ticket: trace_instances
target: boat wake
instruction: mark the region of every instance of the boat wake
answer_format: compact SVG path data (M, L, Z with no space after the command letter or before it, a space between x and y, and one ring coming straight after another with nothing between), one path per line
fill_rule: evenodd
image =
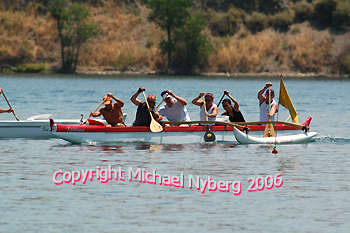
M311 141L312 142L329 142L334 143L332 142L341 143L350 143L350 138L339 137L327 135L321 135L321 136L313 138Z

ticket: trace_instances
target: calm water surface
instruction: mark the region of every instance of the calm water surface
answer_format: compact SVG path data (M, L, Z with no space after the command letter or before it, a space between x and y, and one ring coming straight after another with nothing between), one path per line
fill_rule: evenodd
M108 145L74 145L58 139L44 140L28 140L22 139L0 140L0 232L195 232L349 232L350 206L350 179L349 175L350 157L349 119L350 115L350 79L311 79L285 78L284 82L298 112L300 122L312 115L311 130L318 132L318 137L308 144L278 146L279 155L272 155L272 147L259 145L240 145L233 143L170 145L155 145L139 143ZM50 113L54 119L85 117L99 105L104 95L110 92L125 101L124 112L128 114L127 125L134 121L136 108L129 99L140 86L144 86L147 94L156 94L159 102L161 91L169 89L189 102L188 110L192 120L198 120L199 108L190 103L201 91L214 93L216 104L226 88L239 102L246 121L257 121L259 116L257 93L268 81L272 82L277 93L279 89L279 78L265 78L179 77L146 76L28 75L7 75L1 74L0 84L20 119L23 120L31 116ZM109 165L116 169L143 169L148 172L155 171L162 176L184 176L184 188L171 187L130 181L128 174L123 175L126 181L114 180L104 183L95 178L84 183L55 185L52 178L56 171L70 172L80 170L101 168L106 169ZM216 181L235 181L241 183L241 194L235 196L233 192L207 191L203 193L195 188L189 189L189 178L198 176L205 181L209 176ZM255 192L248 192L248 178L275 176L282 173L283 186ZM1 113L0 120L13 120L13 115ZM281 109L279 118L285 120L288 116L287 110ZM0 95L0 107L7 108L6 103ZM219 113L224 112L220 106Z

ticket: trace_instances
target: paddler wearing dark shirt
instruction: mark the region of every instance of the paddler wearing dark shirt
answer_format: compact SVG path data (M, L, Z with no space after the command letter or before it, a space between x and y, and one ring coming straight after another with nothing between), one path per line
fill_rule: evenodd
M140 87L136 93L132 96L130 100L137 106L138 106L135 120L133 124L133 126L150 126L151 122L151 117L149 113L150 112L151 112L154 119L157 120L160 118L157 110L155 106L156 102L156 96L154 95L148 95L147 100L148 103L150 108L148 108L146 102L142 101L138 99L137 98L140 93L145 91L145 87Z
M229 116L229 120L232 122L245 122L245 120L239 108L239 104L238 103L229 93L229 91L225 90L224 93L230 99L224 99L222 103L222 105L225 110L225 112L220 115L224 115ZM234 106L232 106L231 99L234 104Z

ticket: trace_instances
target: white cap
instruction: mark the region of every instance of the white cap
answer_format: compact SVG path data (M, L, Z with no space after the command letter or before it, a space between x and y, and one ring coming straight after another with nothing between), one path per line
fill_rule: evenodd
M162 99L167 98L165 97L169 97L171 96L167 93L165 93L162 95Z

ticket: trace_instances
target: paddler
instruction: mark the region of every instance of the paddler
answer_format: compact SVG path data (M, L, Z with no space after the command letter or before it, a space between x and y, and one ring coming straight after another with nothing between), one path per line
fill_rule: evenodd
M0 113L10 113L14 111L12 108L5 110L7 109L4 109L0 108ZM0 86L0 96L2 94L2 90Z
M217 105L213 103L214 97L212 93L208 93L206 94L203 92L201 92L197 97L192 100L192 103L200 107L200 121L206 121L208 118L208 121L215 121L218 113L218 109ZM204 99L205 101L205 105L204 107L204 102L203 100L199 100L205 95ZM213 125L214 124L209 124L209 126Z
M138 99L137 98L140 93L145 91L145 87L140 87L136 93L132 96L130 100L138 107L137 109L135 121L133 122L133 126L150 126L151 122L151 118L150 113L151 112L154 119L160 123L161 118L157 110L155 105L156 103L156 96L151 94L147 96L147 100L149 107L148 109L146 102L142 101Z
M239 108L239 105L236 99L233 98L229 93L229 91L225 90L224 93L230 99L227 99L227 98L223 100L222 105L225 110L225 112L220 115L230 116L229 117L230 122L245 122L245 120ZM234 106L232 106L231 100L234 104Z
M270 88L272 85L269 81L258 93L259 104L260 110L260 121L267 121L270 119L273 121L275 121L275 114L277 111L277 104L273 97L275 97L274 90ZM270 106L270 112L269 109L269 104ZM264 94L265 91L265 95ZM269 100L270 98L270 102Z
M171 90L166 90L161 93L162 98L164 99L165 103L164 105L160 107L159 112L160 116L165 116L168 120L169 121L177 122L190 121L190 118L186 107L187 103L186 99L178 96L174 94Z
M101 109L97 112L92 112L91 111L90 116L94 117L98 117L102 115L107 122L108 123L107 127L125 127L123 116L122 107L124 106L124 102L118 98L114 96L113 95L112 93L108 93L103 99L103 104L105 107ZM117 101L115 102L117 103L112 103L113 100Z

